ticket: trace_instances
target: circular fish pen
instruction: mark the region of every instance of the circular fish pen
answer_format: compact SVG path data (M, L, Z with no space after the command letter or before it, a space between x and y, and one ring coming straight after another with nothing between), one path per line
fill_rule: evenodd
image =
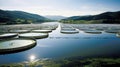
M25 33L30 32L30 30L10 30L11 33Z
M25 50L29 49L35 46L36 44L36 40L25 38L15 38L11 39L8 39L0 40L0 54L9 53L11 53Z
M80 32L76 30L76 29L68 27L61 27L61 33L68 34L73 34L78 33Z
M101 27L97 27L94 29L101 31L105 30L107 28Z
M25 33L23 34L19 34L19 37L24 38L33 38L38 39L47 38L48 37L48 33Z
M117 33L116 36L120 38L120 33Z
M120 30L115 30L109 29L111 30L105 30L105 32L110 33L116 33L120 32Z
M53 31L51 30L32 30L32 32L39 33L49 33Z
M0 34L0 39L9 38L15 37L19 34L15 33L3 33L5 34Z
M79 33L79 31L75 30L70 31L68 30L69 31L65 30L61 30L61 33L68 34L72 34Z
M77 30L73 28L61 28L61 30L65 30L72 31Z
M84 30L85 33L96 34L101 34L102 32L101 31L93 30Z

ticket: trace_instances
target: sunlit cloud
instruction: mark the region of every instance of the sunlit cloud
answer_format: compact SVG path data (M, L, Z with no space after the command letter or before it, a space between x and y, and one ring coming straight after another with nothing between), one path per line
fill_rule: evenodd
M79 11L65 10L66 11L62 10L50 11L43 11L39 10L41 11L36 11L37 14L44 15L60 15L69 17L70 16L76 16L80 15L78 16L87 15L93 15L102 13L104 11L88 11L90 12L86 11ZM34 12L34 11L33 10L33 12Z

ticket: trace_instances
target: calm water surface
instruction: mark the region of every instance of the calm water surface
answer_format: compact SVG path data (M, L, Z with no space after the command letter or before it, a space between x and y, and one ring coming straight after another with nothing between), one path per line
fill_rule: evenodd
M19 62L29 61L31 56L33 56L36 58L34 59L47 58L59 58L77 56L86 57L99 56L103 57L101 56L108 56L106 57L113 56L118 56L119 58L120 54L120 38L116 37L116 34L108 33L103 32L102 34L93 34L85 33L81 31L79 32L81 33L71 34L64 34L60 33L60 27L59 27L55 30L52 31L54 32L49 33L49 37L44 39L37 39L37 45L34 47L28 50L16 53L0 55L0 64L12 63Z

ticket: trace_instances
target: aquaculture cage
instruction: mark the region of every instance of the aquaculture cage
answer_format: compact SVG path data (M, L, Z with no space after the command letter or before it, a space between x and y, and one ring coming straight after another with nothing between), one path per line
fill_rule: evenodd
M7 53L17 52L29 49L35 46L36 44L36 40L32 39L24 38L13 38L9 39L6 39L0 40L0 54Z
M47 33L22 33L24 34L19 34L19 37L22 38L32 38L39 39L46 38L50 35Z

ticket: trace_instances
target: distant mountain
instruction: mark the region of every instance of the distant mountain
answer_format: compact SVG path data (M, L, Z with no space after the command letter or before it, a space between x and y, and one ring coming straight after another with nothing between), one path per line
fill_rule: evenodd
M66 21L64 22L68 21L66 22L71 21L69 22L74 21L78 21L83 20L87 21L91 21L95 20L93 21L99 20L101 24L102 23L119 23L120 25L120 11L116 11L118 12L107 12L96 15L80 16L75 16L69 17L65 19L60 20L62 21Z
M10 11L0 10L0 23L3 24L20 24L25 23L23 24L30 23L34 23L38 22L39 23L47 21L51 21L50 20L42 16L35 14L33 14L21 11Z
M52 20L59 20L67 18L63 16L59 16L55 15L55 16L52 15L49 15L45 16L45 17Z
M94 17L92 16L73 16L71 17L69 17L61 20L90 20Z

